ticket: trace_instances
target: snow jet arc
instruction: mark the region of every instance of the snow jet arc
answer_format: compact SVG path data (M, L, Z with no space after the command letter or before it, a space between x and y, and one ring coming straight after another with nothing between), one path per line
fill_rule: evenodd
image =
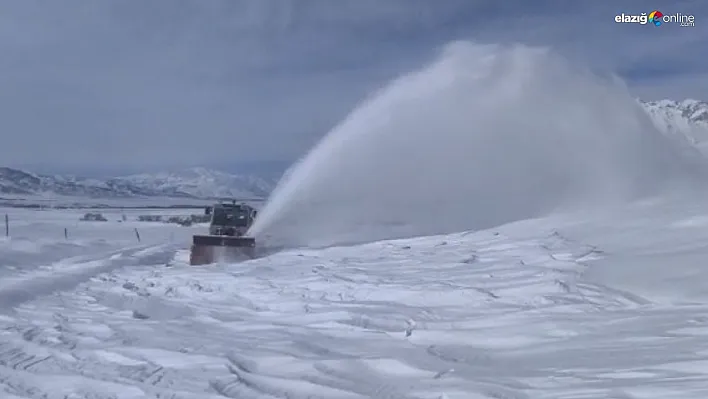
M544 48L521 46L479 45L467 42L455 42L446 46L438 58L428 66L397 79L356 109L284 176L249 233L286 246L324 246L477 229L542 215L564 207L602 206L647 194L665 182L683 174L686 163L680 148L656 130L642 109L621 84L599 77Z

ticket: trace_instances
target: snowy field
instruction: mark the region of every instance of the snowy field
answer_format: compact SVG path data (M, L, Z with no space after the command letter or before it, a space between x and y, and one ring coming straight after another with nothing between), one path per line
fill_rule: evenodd
M314 250L291 250L243 263L193 267L187 266L189 236L206 228L156 223L118 222L121 214L105 212L109 222L77 222L83 212L6 209L14 222L11 239L0 238L0 398L461 398L564 398L708 398L708 272L704 267L708 249L708 219L705 210L674 202L646 202L602 214L564 215L512 223L490 230ZM142 235L139 243L133 233L136 227Z
M455 42L444 48L436 62L395 80L356 108L283 177L249 231L262 243L288 249L246 262L193 267L187 264L190 236L207 227L135 222L135 215L160 211L132 211L124 222L120 211L105 211L107 222L78 222L84 211L9 209L12 237L0 239L0 398L63 399L341 398L418 399L708 399L708 204L708 162L684 135L662 133L623 86L569 63L545 49ZM169 210L173 214L190 214L192 210Z

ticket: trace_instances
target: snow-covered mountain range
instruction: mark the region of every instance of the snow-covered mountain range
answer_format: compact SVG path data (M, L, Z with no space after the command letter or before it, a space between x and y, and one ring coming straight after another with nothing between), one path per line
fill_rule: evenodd
M154 190L165 193L183 193L198 198L265 198L274 187L276 181L252 175L238 175L205 168L197 167L174 173L140 174L114 179L145 190Z
M107 198L150 197L196 198L210 199L215 198L265 198L274 187L277 181L249 175L237 175L204 168L191 168L179 172L144 174L104 179L89 179L70 176L36 174L32 172L4 167L0 167L0 194L17 194L21 195L44 194L80 197ZM660 101L640 101L649 116L658 129L669 136L676 136L690 143L708 156L708 103L689 99L681 101L664 100Z
M275 185L274 181L248 175L237 175L204 168L192 168L177 172L136 175L103 179L91 179L69 176L38 174L27 171L4 167L0 167L0 194L27 195L55 195L77 197L106 198L155 197L190 198L212 199L217 198L237 198L242 199L265 198Z
M708 155L708 103L691 99L680 101L665 100L648 102L641 102L647 112L657 128L665 134L671 136L676 136L687 141L699 149L703 154Z

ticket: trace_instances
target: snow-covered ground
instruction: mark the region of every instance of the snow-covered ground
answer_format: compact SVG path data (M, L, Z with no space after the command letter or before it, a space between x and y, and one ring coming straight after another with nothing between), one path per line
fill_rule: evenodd
M190 235L207 227L135 222L136 210L123 221L121 211L105 211L108 222L78 222L83 211L9 209L12 237L0 239L0 399L272 398L569 399L707 398L708 394L708 271L708 211L707 198L708 161L701 155L697 131L683 129L690 125L660 123L667 116L704 123L703 103L660 104L651 120L622 87L569 64L546 49L479 45L457 41L446 48L437 62L396 80L353 111L289 172L261 210L250 231L261 244L289 248L252 261L195 267L187 265Z
M108 216L109 222L77 222L81 212L9 210L14 224L11 239L0 238L0 397L5 398L503 398L681 398L708 397L708 269L703 268L708 251L708 220L705 209L676 200L644 202L610 212L561 215L512 223L491 230L381 242L319 250L290 250L242 263L194 267L186 265L189 236L205 227L118 221L120 213ZM63 227L69 227L69 240L64 240ZM142 235L139 243L133 233L136 227Z

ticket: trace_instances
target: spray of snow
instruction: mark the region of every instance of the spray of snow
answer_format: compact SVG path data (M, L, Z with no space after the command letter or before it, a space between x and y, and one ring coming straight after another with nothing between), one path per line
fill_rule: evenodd
M686 150L659 132L623 85L597 76L542 47L482 45L458 41L447 46L437 60L420 70L397 79L357 109L321 141L279 184L249 233L285 245L321 246L485 228L570 208L603 207L657 192L697 169Z

